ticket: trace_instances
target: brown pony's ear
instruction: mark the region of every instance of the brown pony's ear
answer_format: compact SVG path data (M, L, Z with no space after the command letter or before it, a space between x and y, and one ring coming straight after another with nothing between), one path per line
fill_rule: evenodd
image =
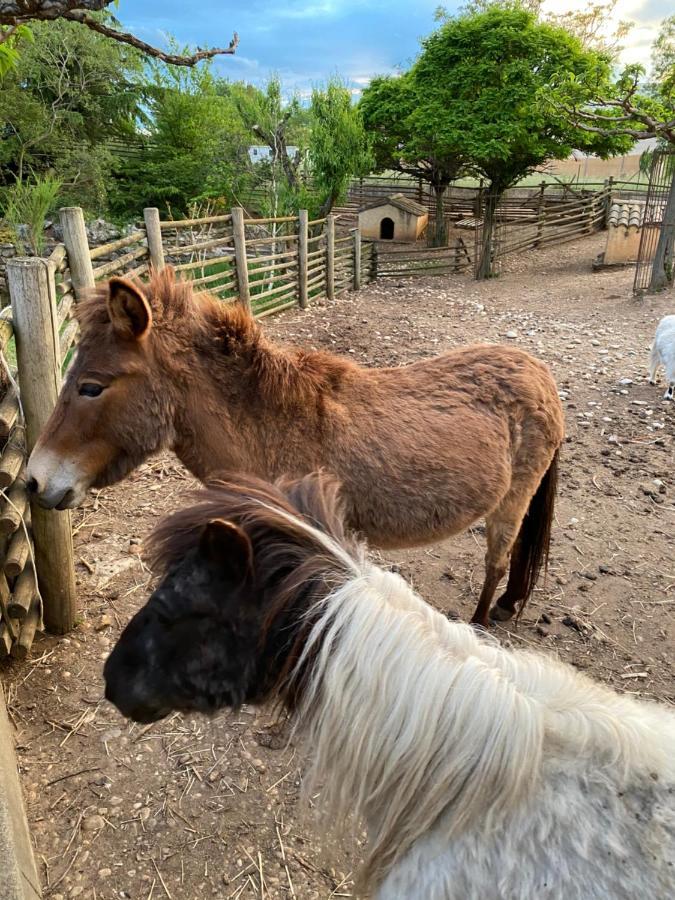
M203 555L213 562L218 563L237 584L243 583L253 568L253 548L250 540L245 531L231 521L220 519L212 519L205 527L200 540L200 549Z
M107 305L110 320L116 333L122 338L128 340L137 340L145 336L149 331L152 325L152 314L150 306L143 292L135 285L125 278L110 278Z

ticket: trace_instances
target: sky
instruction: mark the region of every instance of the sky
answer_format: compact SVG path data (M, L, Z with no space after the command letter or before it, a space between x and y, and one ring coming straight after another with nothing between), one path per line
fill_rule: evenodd
M216 65L218 73L233 80L241 80L261 85L274 73L280 74L285 91L304 95L336 73L348 82L356 95L376 74L388 74L409 66L419 50L419 40L434 29L434 12L440 0L261 0L231 2L224 0L121 0L115 13L125 26L149 43L165 46L167 33L174 35L181 44L227 46L234 31L239 32L240 42L236 55L218 58ZM619 0L616 18L633 20L636 24L626 39L622 62L649 62L649 48L656 34L659 21L672 11L672 0ZM544 0L545 11L560 12L586 7L585 0ZM451 0L443 4L452 12L460 3Z

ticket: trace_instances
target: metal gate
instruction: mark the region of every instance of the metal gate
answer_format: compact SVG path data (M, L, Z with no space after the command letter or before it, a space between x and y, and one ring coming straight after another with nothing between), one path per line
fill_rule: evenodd
M650 169L649 181L645 205L633 290L636 295L656 292L672 285L675 244L675 151L654 151Z

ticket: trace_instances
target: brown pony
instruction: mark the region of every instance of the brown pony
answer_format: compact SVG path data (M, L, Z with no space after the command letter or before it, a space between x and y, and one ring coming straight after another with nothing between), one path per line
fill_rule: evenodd
M550 369L520 349L497 345L468 345L432 359L397 368L368 369L326 353L283 348L268 341L253 318L239 306L226 305L178 280L167 267L143 287L118 277L77 305L82 338L56 407L31 456L27 484L44 506L61 509L80 505L88 489L118 482L152 454L170 447L193 474L202 481L224 471L245 472L265 478L298 477L318 469L331 471L341 479L349 525L381 549L407 547L445 539L485 517L487 538L486 577L473 621L486 626L491 599L511 560L507 589L493 610L493 617L508 620L529 597L548 551L564 417Z

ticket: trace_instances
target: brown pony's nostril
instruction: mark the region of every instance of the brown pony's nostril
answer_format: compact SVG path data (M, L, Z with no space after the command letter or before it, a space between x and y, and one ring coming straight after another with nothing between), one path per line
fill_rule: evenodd
M27 489L30 494L34 494L38 493L39 485L37 479L33 477L28 477L26 484Z

